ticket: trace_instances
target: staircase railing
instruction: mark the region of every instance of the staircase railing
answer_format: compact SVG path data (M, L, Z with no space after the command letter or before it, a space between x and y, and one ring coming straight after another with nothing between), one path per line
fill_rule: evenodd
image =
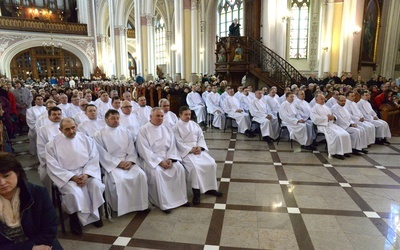
M269 73L269 78L270 78L283 88L292 84L302 84L306 83L306 79L289 63L283 58L273 51L261 43L261 41L249 37L248 44L248 62L253 63L257 67L261 69L261 71Z

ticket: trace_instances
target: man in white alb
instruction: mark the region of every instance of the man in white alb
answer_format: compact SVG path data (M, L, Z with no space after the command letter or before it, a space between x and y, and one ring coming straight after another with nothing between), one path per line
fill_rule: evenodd
M137 135L140 127L140 124L136 114L132 112L132 107L133 109L131 102L127 100L124 100L121 104L121 109L122 113L120 115L120 120L119 118L120 125L126 128L130 131L133 138L136 142Z
M52 107L48 112L48 117L49 123L37 129L37 151L38 155L39 163L38 171L40 179L51 195L51 182L48 176L46 166L46 162L45 147L48 142L52 141L54 137L60 133L59 126L60 122L62 118L62 110L58 107Z
M99 211L99 207L104 203L103 194L105 187L101 180L101 175L99 161L99 154L94 140L76 131L76 124L74 120L70 118L65 118L60 123L60 129L61 133L56 136L46 146L46 161L48 174L63 196L62 201L63 208L70 216L70 225L72 234L82 235L82 226L92 223L97 227L103 226Z
M98 131L107 125L103 119L98 119L98 114L96 105L91 104L87 105L85 109L85 113L88 118L89 119L85 121L78 126L78 131L92 138L93 138L94 135L96 131Z
M88 118L85 113L86 106L89 104L87 100L85 99L80 99L79 101L79 105L80 111L77 113L72 117L78 125L87 120L88 120Z
M205 104L199 93L196 92L198 86L194 85L192 87L192 92L188 93L187 97L186 98L187 103L189 106L189 108L195 112L197 119L197 123L203 126L205 126L204 121L205 123L206 112L205 114L206 110Z
M37 136L36 127L36 123L37 119L41 114L46 113L46 109L43 105L43 97L40 95L36 95L34 98L35 104L36 105L26 110L26 121L29 128L28 136L29 140L29 151L31 155L36 155L37 151L36 146L36 140Z
M370 98L370 92L368 91L362 91L361 93L361 97L360 101L356 104L361 111L363 115L365 120L371 123L375 126L376 130L376 142L374 143L381 144L390 144L388 140L387 139L391 138L391 134L389 126L387 122L383 120L378 118L370 103L368 101Z
M223 129L225 124L225 117L224 112L221 106L220 105L221 96L217 92L217 86L212 86L212 90L210 94L208 94L207 98L207 102L206 104L208 113L213 115L212 125L220 129Z
M170 102L166 99L164 98L159 101L159 106L164 112L164 119L163 124L168 127L172 130L172 129L178 121L178 119L175 113L171 112L170 109Z
M350 157L349 153L353 152L352 151L351 146L351 141L349 133L345 130L334 123L335 118L332 113L331 109L325 106L325 98L322 94L318 94L315 98L316 104L311 110L311 119L317 127L320 132L324 133L327 143L328 153L335 158L339 159L344 160L344 157Z
M138 118L140 123L140 127L141 127L149 122L150 116L150 114L152 109L150 106L146 105L146 97L144 96L140 96L138 99L138 101L139 107L136 109L134 111Z
M279 111L279 115L282 121L282 125L287 127L289 131L290 138L296 140L300 144L302 149L309 150L315 150L316 148L312 145L313 139L313 124L303 119L296 107L296 104L294 100L294 95L292 92L288 92L284 95L286 95L286 101L281 104Z
M249 130L251 123L250 118L248 113L245 113L243 109L240 104L240 101L236 98L234 96L234 90L235 89L231 88L228 91L228 96L225 98L223 108L224 106L224 110L227 115L235 120L238 126L238 132L244 134L248 137L254 137L255 135Z
M272 118L271 111L263 98L262 91L258 90L254 93L256 98L252 101L250 108L250 112L253 117L252 119L260 124L260 128L262 136L264 141L271 142L276 139L279 135L279 123L277 119Z
M364 128L366 132L367 140L367 144L370 145L375 143L375 126L371 123L365 120L361 111L358 107L356 102L355 101L355 93L353 92L349 92L345 94L347 98L345 106L350 113L352 117L352 118L357 124L359 126Z
M179 153L182 158L182 162L186 170L188 182L190 182L193 190L193 204L200 204L200 193L210 194L218 197L223 195L217 190L216 171L217 165L214 159L207 153L208 149L204 137L203 132L198 124L190 120L191 114L191 110L186 106L182 106L179 111L179 120L173 129L176 140L177 148Z
M177 151L175 138L170 129L163 125L163 121L164 113L161 108L157 107L152 109L149 122L140 128L136 143L136 145L139 155L143 160L143 167L148 179L149 199L151 203L158 207L166 213L170 213L172 209L183 205L187 205L187 195L185 175L185 170L180 162L181 158Z
M336 119L334 123L346 130L350 134L352 150L354 155L361 155L360 152L364 153L368 153L368 151L364 149L367 148L367 140L366 133L364 128L358 126L356 122L352 118L350 112L344 107L346 103L346 97L341 94L338 98L337 104L332 106L332 112Z
M106 171L106 199L113 211L118 211L118 216L135 211L141 211L148 208L148 191L146 174L138 164L139 160L132 135L126 128L119 125L119 112L115 110L108 110L105 115L106 127L96 132L94 138L97 143L100 159L101 166Z

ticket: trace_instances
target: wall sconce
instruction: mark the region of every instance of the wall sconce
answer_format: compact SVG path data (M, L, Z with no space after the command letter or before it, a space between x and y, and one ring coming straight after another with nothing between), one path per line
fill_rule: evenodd
M361 29L359 26L355 25L353 28L353 35L358 35L360 33Z
M200 54L203 54L205 50L203 49L205 48L200 48Z
M328 47L322 47L322 49L325 53L326 52L328 51Z

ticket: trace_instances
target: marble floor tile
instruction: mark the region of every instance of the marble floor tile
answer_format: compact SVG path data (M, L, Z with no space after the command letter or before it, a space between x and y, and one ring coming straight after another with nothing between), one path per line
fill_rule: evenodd
M225 161L227 153L227 151L225 150L213 150L208 153L216 160L214 161Z
M396 185L400 185L400 184L384 173L380 170L376 168L358 168L354 167L350 168L346 167L335 167L335 168L345 179L348 183L356 183L373 184Z
M390 212L393 208L394 207L400 207L400 205L399 190L395 190L379 188L380 189L368 188L354 188L354 189L368 204L374 211L381 212Z
M259 246L259 239L258 230L254 228L245 228L238 226L237 227L233 226L225 226L225 224L222 230L220 245L223 246L227 246L239 248L258 248Z
M277 176L276 171L273 165L257 165L249 163L247 164L234 164L232 167L231 178L240 179L244 179L265 180L277 180Z
M287 152L283 152L278 154L281 162L284 163L297 164L301 163L316 164L321 164L320 160L312 153L311 152L305 151L306 152L295 153Z
M348 250L352 250L354 249L350 241L345 233L339 232L316 231L315 231L310 231L310 236L312 241L315 248L315 249L322 250L330 250L335 249Z
M348 210L359 211L360 209L357 205L348 194L344 191L342 187L338 187L310 186L305 186L297 185L293 190L294 195L299 208L314 208L327 209Z
M299 249L296 239L296 238L292 230L272 229L263 228L259 228L258 230L259 238L259 249Z
M399 156L393 156L389 157L385 155L371 155L371 158L375 161L379 163L379 165L381 165L387 167L399 167Z
M284 230L292 230L292 224L290 220L289 215L285 213L267 212L257 212L257 226L259 229L263 228L267 229Z
M306 214L302 214L303 219L308 231L311 233L312 232L326 232L339 233L343 233L343 230L335 216L331 215L318 215Z
M332 182L336 183L336 180L328 170L324 167L318 167L312 166L314 167L302 166L295 166L289 165L291 166L283 166L284 169L288 180L293 181L314 182L325 182L329 183Z
M375 227L369 218L358 217L340 216L335 216L335 217L343 232L347 234L356 234L374 236L372 237L378 236L382 236L381 232Z
M387 250L392 250L396 249L386 238L381 235L380 236L376 235L372 237L368 235L358 234L346 234L348 238L355 250L380 250L378 249Z
M268 143L263 141L238 141L235 146L236 149L240 149L255 150L259 151L262 150L269 150Z
M83 243L80 241L63 239L59 239L59 241L62 247L66 250L70 249L79 250L109 250L111 246L112 245L107 244L95 243L91 242L87 242Z
M252 162L258 162L265 163L272 162L272 160L271 153L268 151L244 151L236 150L234 156L234 161L246 162L250 162L249 161L250 158Z

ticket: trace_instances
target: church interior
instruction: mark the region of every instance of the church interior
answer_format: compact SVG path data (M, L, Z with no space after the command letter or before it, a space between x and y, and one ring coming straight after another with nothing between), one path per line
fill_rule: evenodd
M210 126L203 132L210 154L217 162L217 182L221 198L202 194L200 204L176 208L168 215L150 204L149 210L129 213L119 217L114 212L108 218L103 214L104 227L98 228L91 225L83 227L83 234L79 236L69 233L67 214L63 223L59 222L57 238L64 249L271 249L360 249L383 250L400 249L400 193L395 190L400 190L400 101L400 1L396 0L89 0L2 0L0 6L0 84L17 79L37 90L52 85L52 79L60 90L71 80L82 89L116 91L121 95L127 91L133 93L135 88L148 98L147 105L155 107L164 94L171 104L171 110L177 114L180 104L180 94L164 93L168 87L197 84L204 91L204 82L225 81L236 90L237 86L251 86L254 91L275 86L280 97L294 86L309 85L311 77L316 85L336 84L335 77L342 83L348 78L352 78L354 89L358 83L367 88L388 83L393 95L389 102L377 107L380 118L389 124L392 137L389 144L373 144L368 147L368 154L354 155L344 160L336 159L329 156L326 144L320 142L314 151L302 150L299 144L285 138L279 141L262 141L260 137L248 138L234 127L221 129ZM30 182L42 186L38 173L39 159L29 153L29 139L26 130L10 138L15 156L22 164ZM229 27L235 18L238 22L240 35L230 36ZM191 202L191 191L188 186L188 197ZM62 229L61 224L66 224L66 233Z

